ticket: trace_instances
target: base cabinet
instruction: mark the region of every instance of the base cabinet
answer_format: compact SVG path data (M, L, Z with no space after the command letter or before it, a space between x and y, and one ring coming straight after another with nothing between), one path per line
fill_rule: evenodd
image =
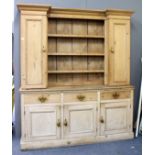
M95 142L100 142L112 140L116 140L133 138L132 123L133 101L133 89L128 90L121 90L116 92L116 90L110 91L98 91L96 90L91 92L89 91L83 92L83 96L92 93L95 97L93 102L92 98L87 96L85 100L78 99L82 92L75 91L74 95L72 92L67 92L70 99L73 95L72 102L66 101L66 92L61 92L53 94L49 92L43 94L46 99L44 103L43 100L39 101L38 98L40 99L40 92L35 92L33 98L33 93L30 95L27 93L22 94L22 109L24 109L24 112L22 112L22 130L21 149L29 149L40 148L53 147L92 143ZM57 100L52 97L56 96ZM76 93L77 99L75 96ZM59 103L56 101L60 101Z
M56 139L59 139L60 137L60 129L59 125L58 125L61 118L60 115L60 108L59 106L45 105L27 105L29 106L25 106L25 124L26 129L25 134L25 139L29 141L38 140Z

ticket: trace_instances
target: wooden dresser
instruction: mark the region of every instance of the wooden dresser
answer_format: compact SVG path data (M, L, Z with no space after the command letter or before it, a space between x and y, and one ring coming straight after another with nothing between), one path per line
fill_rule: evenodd
M66 146L81 144L133 138L133 100L134 88L130 84L130 19L133 11L121 10L90 10L72 9L56 8L46 5L17 4L20 11L20 34L21 68L21 125L22 129L21 142L21 149L27 149Z

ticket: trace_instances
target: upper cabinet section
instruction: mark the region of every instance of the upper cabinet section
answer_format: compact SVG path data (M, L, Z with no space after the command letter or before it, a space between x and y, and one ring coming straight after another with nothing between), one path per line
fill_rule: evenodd
M130 17L132 13L131 11L121 10L94 10L72 9L54 8L47 5L39 5L19 4L21 26L20 31L21 63L21 89L42 88L64 86L73 86L81 85L79 86L88 85L90 86L95 85L130 85Z
M21 51L21 87L24 88L46 88L47 86L47 13L48 7L46 6L39 6L37 7L24 5L18 5L19 8L21 12L21 16L20 20L21 22L21 26L20 30L21 30L20 39L21 45L20 43Z

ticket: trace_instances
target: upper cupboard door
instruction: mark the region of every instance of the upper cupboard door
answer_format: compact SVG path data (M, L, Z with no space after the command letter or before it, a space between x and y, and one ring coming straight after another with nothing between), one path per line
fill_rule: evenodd
M46 52L47 46L47 17L45 16L39 16L35 15L35 16L28 15L24 15L22 16L21 17L21 87L24 88L46 88L47 84L47 50Z
M130 21L128 20L117 20L111 19L109 23L109 63L109 84L112 85L125 85L130 83Z

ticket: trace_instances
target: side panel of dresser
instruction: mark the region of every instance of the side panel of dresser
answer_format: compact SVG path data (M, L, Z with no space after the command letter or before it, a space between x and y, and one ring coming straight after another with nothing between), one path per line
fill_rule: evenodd
M25 12L21 14L21 34L20 38L21 44L21 88L46 88L47 84L47 18L45 15L39 14L26 14L30 12L29 11L25 11Z

